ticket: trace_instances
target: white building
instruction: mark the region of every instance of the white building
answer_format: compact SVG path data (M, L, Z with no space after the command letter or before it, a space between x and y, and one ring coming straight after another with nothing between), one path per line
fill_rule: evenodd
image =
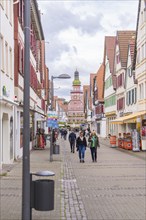
M13 14L13 1L6 1L0 0L0 169L2 168L2 164L8 164L14 161L14 135L13 133L14 129L14 105L17 105L14 101L14 37Z
M127 69L125 75L125 106L124 113L128 115L132 114L137 112L137 84L135 82L132 72L132 66L134 54L135 39L133 39L129 41L128 51L127 64ZM126 128L125 132L127 133L132 131L132 130L136 128L136 120L134 119L130 120L127 120L125 124L126 124Z
M116 87L116 83L114 73L114 58L116 41L116 37L112 36L107 36L105 37L104 54L105 73L104 84L104 109L106 120L106 136L108 136L108 134L114 135L116 130L116 127L117 125L110 123L110 122L116 118L116 93L115 91Z
M116 42L117 42L116 45L115 51L114 72L116 76L116 102L117 108L116 112L117 118L119 118L125 116L125 78L127 65L128 51L129 42L135 35L135 31L117 31ZM119 123L118 127L116 130L116 134L118 137L118 133L124 133L126 130L126 124L124 123Z
M142 146L142 150L146 150L146 126L144 126L144 122L146 119L146 0L139 0L138 15L137 21L136 40L136 49L137 53L135 53L133 68L135 73L135 80L137 84L137 115L136 120L137 124L136 125L137 129L140 133L142 142L141 141Z

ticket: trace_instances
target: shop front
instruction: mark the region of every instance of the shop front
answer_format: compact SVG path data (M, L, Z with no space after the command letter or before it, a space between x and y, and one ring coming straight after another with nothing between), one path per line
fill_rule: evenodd
M146 111L140 111L142 112L137 112L126 116L120 117L112 121L111 123L116 124L118 124L118 143L118 147L129 150L138 151L142 150L146 150L146 137L145 133L146 127L145 123ZM123 129L125 126L125 132Z

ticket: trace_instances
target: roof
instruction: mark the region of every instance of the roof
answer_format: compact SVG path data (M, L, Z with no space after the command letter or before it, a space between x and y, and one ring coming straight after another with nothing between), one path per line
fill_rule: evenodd
M96 73L91 73L90 76L90 83L91 91L93 89L93 85L94 81L93 79L96 77Z
M135 43L135 39L132 39L131 41L130 39L129 46L131 58L131 63L133 63L134 55Z
M105 62L105 58L107 54L107 59L109 60L109 64L110 72L112 75L113 88L116 88L116 78L114 74L114 66L115 52L116 40L116 36L105 36L104 52L104 64Z
M101 64L101 65L98 71L97 72L96 79L96 83L98 90L98 99L99 101L103 101L104 99L103 93L104 95L103 91L104 93L104 64Z
M114 72L114 60L115 50L116 40L116 36L105 36L105 56L106 54L109 61L110 72L113 74ZM105 60L105 57L104 58Z
M127 62L128 52L128 48L129 42L133 37L134 36L136 35L136 31L117 31L117 41L119 45L120 57L121 62L121 66L124 68L126 68Z

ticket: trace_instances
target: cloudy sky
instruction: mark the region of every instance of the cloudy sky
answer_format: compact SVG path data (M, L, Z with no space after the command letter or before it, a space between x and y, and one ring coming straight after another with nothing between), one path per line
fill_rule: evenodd
M38 0L39 8L41 12L41 17L46 43L46 62L51 75L55 76L66 73L70 75L71 79L62 80L60 79L54 79L54 85L55 89L54 93L60 97L65 97L68 101L70 98L70 91L72 88L72 83L74 76L76 68L79 72L82 85L89 84L89 79L90 73L96 73L103 59L103 54L104 36L115 36L117 30L136 30L136 23L138 7L138 0L101 0L62 0L58 1L52 0Z

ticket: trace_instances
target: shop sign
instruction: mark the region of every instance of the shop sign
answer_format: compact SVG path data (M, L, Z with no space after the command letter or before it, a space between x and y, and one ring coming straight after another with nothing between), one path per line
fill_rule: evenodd
M47 127L52 128L58 128L58 119L57 121L58 117L57 112L53 111L49 111L47 114Z

